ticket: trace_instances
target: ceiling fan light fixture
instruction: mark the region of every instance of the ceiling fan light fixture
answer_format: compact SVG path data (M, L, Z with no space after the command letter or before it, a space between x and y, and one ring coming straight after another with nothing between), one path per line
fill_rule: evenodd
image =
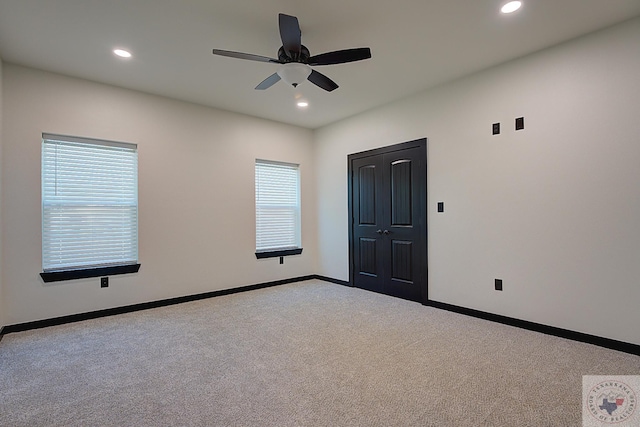
M312 71L311 67L305 64L299 63L290 63L282 65L278 70L277 73L284 82L295 87L296 87L303 82L308 78Z

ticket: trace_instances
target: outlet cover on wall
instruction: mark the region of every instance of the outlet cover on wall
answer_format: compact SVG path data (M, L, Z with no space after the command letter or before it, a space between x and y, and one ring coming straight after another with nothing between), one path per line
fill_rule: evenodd
M495 279L495 290L500 291L504 290L503 289L502 279Z
M524 128L524 117L520 117L515 119L515 130L523 130Z
M492 126L492 134L495 135L500 134L500 123L494 123Z

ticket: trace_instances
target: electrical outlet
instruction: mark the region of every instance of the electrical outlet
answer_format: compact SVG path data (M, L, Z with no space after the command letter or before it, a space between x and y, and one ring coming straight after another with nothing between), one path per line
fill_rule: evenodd
M284 264L284 258L282 255L279 259L279 263L282 264Z
M437 205L437 212L442 213L444 212L444 202L438 202Z
M523 130L524 128L524 117L520 117L515 119L515 130Z
M504 290L503 289L503 286L502 279L495 279L495 290L500 291Z
M101 280L100 285L101 283L101 288L105 288L109 286L109 278L107 277L102 277Z
M494 123L492 126L492 134L495 135L500 134L500 123Z

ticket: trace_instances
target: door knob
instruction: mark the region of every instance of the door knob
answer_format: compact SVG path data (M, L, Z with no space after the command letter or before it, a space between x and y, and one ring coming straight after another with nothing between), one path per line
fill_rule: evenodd
M376 233L381 234L383 233L383 231L379 229L376 231Z
M385 230L384 229L383 234L388 235L391 233L389 230Z

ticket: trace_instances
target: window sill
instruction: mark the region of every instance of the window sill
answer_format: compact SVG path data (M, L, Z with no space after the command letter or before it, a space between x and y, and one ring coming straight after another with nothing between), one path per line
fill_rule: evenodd
M294 248L290 249L272 250L261 251L257 251L255 254L257 259L270 258L280 257L292 255L297 255L302 254L303 248Z
M91 268L50 272L39 273L45 283L85 278L118 275L122 274L135 273L139 271L141 264L129 264L127 265L111 266L105 267Z

